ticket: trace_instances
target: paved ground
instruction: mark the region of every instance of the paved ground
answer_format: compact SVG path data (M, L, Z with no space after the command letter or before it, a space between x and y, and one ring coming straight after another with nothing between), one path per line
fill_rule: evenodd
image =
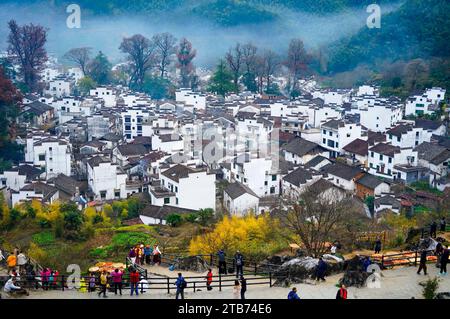
M429 264L429 275L425 276L416 274L416 268L412 267L408 267L391 270L387 270L383 272L380 283L381 288L370 288L366 287L362 288L349 287L349 298L354 299L409 299L412 297L418 299L422 298L421 294L422 288L418 283L427 279L436 276L440 278L439 292L450 292L450 275L444 276L438 276L438 269ZM299 294L302 299L334 299L336 294L336 284L341 275L337 275L327 278L326 282L307 284L296 284ZM269 289L268 285L248 286L247 298L252 299L285 299L290 288L273 287ZM75 299L98 299L99 297L94 293L80 293L76 291L50 291L46 292L41 290L39 291L31 291L29 298L36 299L64 299L68 298ZM210 291L203 289L194 293L189 289L186 290L186 299L232 299L233 295L232 288L226 287L220 293L217 288ZM124 296L115 296L109 292L109 298L120 299L138 298L161 299L174 298L173 292L170 295L165 292L152 290L139 296L129 296L128 291L124 292Z

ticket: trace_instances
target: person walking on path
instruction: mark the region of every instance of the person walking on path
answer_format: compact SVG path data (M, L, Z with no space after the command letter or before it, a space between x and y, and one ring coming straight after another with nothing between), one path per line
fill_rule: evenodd
M211 285L213 280L213 276L212 269L208 269L208 272L206 276L206 286L208 291L212 290L212 289Z
M240 299L240 285L239 280L235 280L234 286L233 289L233 299Z
M240 252L241 251L237 251L234 257L234 264L236 271L236 278L239 278L239 276L243 276L244 257L243 256Z
M447 265L449 257L449 251L448 247L445 247L443 250L441 257L440 266L440 274L446 275L447 273Z
M176 299L179 299L180 295L182 300L183 298L184 300L184 289L186 288L187 284L184 278L181 273L178 273L178 277L175 284L177 288L176 293Z
M11 253L7 258L6 263L7 261L8 270L8 274L12 272L15 268L17 265L17 259L16 255L12 252Z
M417 273L417 274L421 275L420 274L422 270L424 271L424 275L427 275L427 268L426 264L427 260L427 251L423 249L420 255L420 259L419 266Z
M436 238L437 234L437 225L436 221L433 221L431 225L430 226L430 237L435 238Z
M375 243L374 253L377 254L379 254L381 251L382 247L382 243L380 239L378 237Z
M100 290L98 294L99 298L103 293L103 297L106 298L107 298L106 292L107 288L108 280L107 272L104 270L103 270L100 276L99 283L100 281Z
M139 274L136 270L134 268L130 274L130 295L133 296L134 291L137 297L139 294L139 286L138 288L140 278Z
M115 269L111 274L112 280L113 278L113 283L115 295L117 295L117 294L118 289L121 296L122 294L122 280L123 272L118 269Z
M336 299L341 300L346 300L348 295L348 293L345 285L342 284L340 289L338 290L336 295Z
M161 251L159 249L158 244L154 245L153 254L153 263L158 265L158 267L161 263Z
M17 264L19 268L19 273L24 273L25 269L25 265L27 264L27 259L25 255L21 250L17 257Z
M144 249L145 263L148 265L152 264L151 263L151 259L153 251L152 247L150 245L146 245L146 247Z
M245 294L247 290L247 284L246 280L243 275L240 278L241 291L240 292L242 301L243 300L245 299Z
M93 273L90 273L89 280L88 292L94 292L96 288L96 279Z
M287 299L290 300L300 300L300 298L297 293L297 288L295 287L293 287L291 291L288 294Z
M446 230L446 221L445 217L442 217L440 221L440 230L441 232L445 232Z
M134 248L132 247L129 252L128 257L129 257L132 264L133 265L135 264L136 260L136 253Z
M218 253L218 262L219 274L227 274L226 255L226 254L221 248Z
M327 265L325 261L324 262L321 256L319 259L319 261L317 267L317 272L316 279L317 281L321 280L325 281L325 274L327 269Z

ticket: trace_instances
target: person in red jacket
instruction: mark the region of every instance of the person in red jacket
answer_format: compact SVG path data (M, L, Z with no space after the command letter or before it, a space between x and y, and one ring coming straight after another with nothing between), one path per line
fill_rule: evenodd
M346 286L342 284L340 289L338 291L336 295L336 299L345 300L347 299L347 291Z
M134 268L130 274L130 281L131 297L135 291L136 295L139 295L138 282L139 284L139 274L136 270Z
M208 272L206 277L206 281L207 291L212 290L211 283L212 285L213 277L212 270L210 269L208 269Z

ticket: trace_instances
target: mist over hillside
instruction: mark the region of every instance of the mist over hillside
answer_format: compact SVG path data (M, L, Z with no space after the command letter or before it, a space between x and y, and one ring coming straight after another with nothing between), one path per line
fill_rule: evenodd
M245 16L241 16L241 23L225 26L199 13L202 5L210 3L203 1L194 5L192 1L183 2L171 0L165 2L149 1L154 4L158 2L161 6L155 6L153 10L136 10L139 3L148 5L148 1L129 1L135 4L132 9L116 1L81 1L82 17L82 29L70 29L66 27L67 14L64 1L8 1L0 3L0 50L6 49L7 23L12 18L21 23L39 23L49 28L48 51L60 56L72 47L88 46L104 51L114 62L120 61L122 57L118 49L122 37L138 33L148 36L161 32L171 32L177 37L187 37L199 53L195 61L197 66L212 67L230 46L238 42L251 42L263 48L269 48L280 53L286 51L290 38L301 37L308 48L315 49L356 33L365 23L368 15L364 6L348 7L344 10L334 9L326 14L311 13L311 8L303 12L293 7L292 2L287 1L284 6L275 2L268 6L269 1L247 1L250 8L269 8L274 18L267 21L261 19L256 22ZM383 13L397 9L399 4L383 5Z

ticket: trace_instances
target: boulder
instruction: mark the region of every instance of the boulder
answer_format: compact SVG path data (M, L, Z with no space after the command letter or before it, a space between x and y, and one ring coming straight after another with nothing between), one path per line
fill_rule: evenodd
M310 278L314 278L316 269L319 259L310 257L298 257L285 262L275 271L273 275L275 280L275 285L284 286L288 285L290 282L295 283L302 282ZM342 271L344 262L332 259L326 260L324 259L328 265L326 275L328 275Z
M437 293L436 298L437 299L450 299L450 292L439 292L441 293Z
M370 276L370 273L364 271L356 270L349 270L345 272L343 277L339 280L339 284L341 285L343 284L348 287L354 286L357 287L361 287L365 286L367 278Z
M205 261L201 258L197 256L188 256L190 257L178 258L174 260L173 267L176 269L190 271L200 272L204 272L208 270L209 266L206 261Z

